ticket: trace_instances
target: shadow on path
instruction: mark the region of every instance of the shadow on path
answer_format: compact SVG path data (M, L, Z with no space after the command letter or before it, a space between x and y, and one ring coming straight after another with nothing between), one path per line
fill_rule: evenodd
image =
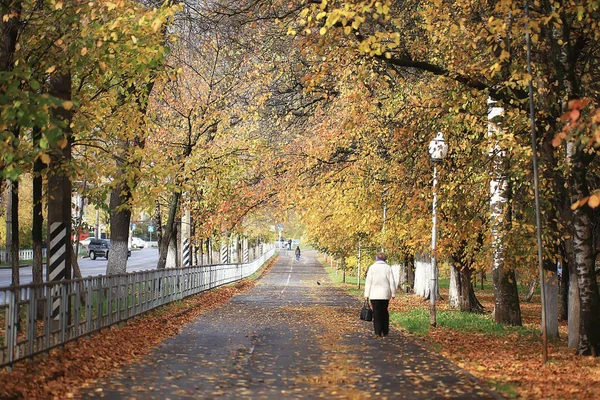
M145 358L79 391L84 398L101 397L111 399L205 399L220 398L240 399L325 398L356 399L380 398L399 399L500 399L498 395L483 388L475 378L393 329L386 339L374 337L371 324L358 319L361 302L331 284L323 268L316 260L316 252L304 252L299 262L291 252L282 252L271 270L256 286L226 304L203 315L182 329L180 334L165 341Z

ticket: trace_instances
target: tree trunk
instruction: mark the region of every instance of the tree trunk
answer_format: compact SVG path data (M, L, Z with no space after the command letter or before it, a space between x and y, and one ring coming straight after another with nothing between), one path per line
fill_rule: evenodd
M159 243L159 257L157 267L159 269L164 269L166 266L168 250L170 244L173 231L173 224L175 220L181 194L178 192L174 192L170 205L168 219L165 225L164 232L161 239Z
M47 266L46 270L48 281L67 279L71 278L71 247L70 239L72 234L71 219L71 199L72 185L70 179L71 148L73 140L71 126L73 111L60 107L54 111L54 117L62 122L63 137L66 141L65 147L57 146L52 150L47 184L48 230ZM71 75L67 73L57 73L50 78L50 94L64 101L71 101Z
M171 238L168 249L167 257L166 268L178 268L179 264L178 260L178 256L179 252L177 246L178 241L177 237L179 233L178 225L177 221L174 221L174 225L172 228Z
M580 299L580 317L579 344L576 352L581 355L591 355L596 356L600 354L600 298L596 279L592 238L592 211L587 204L577 208L573 213L572 229L573 247ZM592 160L591 156L584 154L584 149L576 149L571 158L571 173L570 186L572 197L582 199L589 196L589 189L586 180L586 171Z
M19 199L18 195L19 191L19 185L18 181L12 181L10 184L10 191L9 196L11 196L11 237L10 248L12 272L11 286L18 286L20 283L20 270L19 247L19 217L18 213L19 203Z
M483 312L484 308L483 306L476 297L472 281L472 274L473 270L469 267L463 267L460 272L461 282L460 301L460 311L466 312L479 313Z
M460 264L455 258L450 267L451 274L450 285L450 306L455 309L465 312L482 313L484 308L476 297L472 280L472 269L466 265L460 266Z
M544 279L546 319L546 331L548 339L558 338L559 334L558 327L558 280L555 272L545 270L545 279Z
M418 296L422 297L425 299L429 298L430 289L429 285L431 277L431 265L430 260L424 257L420 254L417 254L415 258L415 274L414 293Z
M415 260L414 255L410 254L405 254L404 261L405 266L407 273L407 282L406 293L410 293L414 290L415 280Z
M580 317L580 304L579 289L577 277L577 272L575 267L575 257L573 249L573 244L572 237L564 241L565 254L568 266L566 272L568 275L569 284L566 289L568 292L568 347L575 349L578 347L579 343Z
M481 270L480 273L480 287L482 291L484 288L484 283L486 279L486 275L484 270Z
M458 269L452 263L450 266L450 272L449 295L449 304L450 308L455 309L460 309L460 277Z
M163 228L160 203L157 199L155 202L156 207L155 210L155 218L156 238L157 244L160 250L160 244L162 240L163 232Z
M42 173L45 168L45 164L38 157L34 162L33 168L32 195L33 208L32 221L33 264L32 268L33 284L41 284L43 281L43 182ZM32 139L34 148L39 148L39 141L41 138L41 130L37 128L33 128ZM43 317L43 308L38 307L38 317Z
M561 252L560 243L565 234L561 230L559 223L561 216L560 209L564 208L563 202L568 201L568 192L566 188L564 176L558 173L558 163L556 155L557 149L552 143L556 129L557 118L550 116L546 118L539 118L537 122L537 132L546 132L543 136L540 148L540 159L546 167L542 169L547 197L551 200L551 206L547 207L543 215L546 228L546 235L551 239L547 241L546 247L550 254L557 255ZM558 259L554 256L548 259L543 260L544 286L545 295L546 325L547 338L558 338L558 324L559 312L558 291L559 287L557 278L558 268ZM545 130L548 125L552 127L549 131ZM550 108L544 105L545 110Z
M211 257L211 247L210 242L211 242L210 238L207 238L205 241L206 260L206 264L210 265L212 264Z
M504 324L517 325L522 325L518 293L514 270L508 269L505 265L506 244L505 240L511 221L510 207L508 206L512 190L506 175L508 161L504 150L495 144L493 151L490 190L491 197L490 201L491 219L492 250L493 260L492 276L494 292L494 317L496 322ZM488 132L491 140L495 142L495 135L503 135L497 120L502 121L504 112L503 107L490 107L488 115ZM489 104L495 104L492 99Z
M13 58L16 47L18 35L22 25L20 20L22 8L22 2L19 0L7 0L0 2L0 12L3 17L0 21L0 71L11 71L13 68Z
M567 261L563 260L562 265L562 272L559 278L560 283L559 294L560 298L559 317L560 321L564 321L568 320L568 316L569 298L568 294L569 282L569 270Z
M11 261L12 224L12 188L10 180L6 180L6 207L5 214L6 226L5 230L6 234L5 246L5 257L7 261Z
M406 293L410 292L409 291L408 282L408 268L405 262L399 265L399 271L398 288L402 291ZM360 277L360 269L359 271L359 279ZM360 278L359 281L360 283Z
M526 295L524 297L523 301L528 303L531 302L533 296L537 287L537 279L536 281L535 279L530 282L528 291Z
M110 248L106 273L109 275L120 274L126 272L127 263L129 228L131 220L131 212L129 204L131 197L131 191L129 185L125 182L119 182L116 187L112 190L110 198L111 226Z
M33 264L32 267L32 276L34 285L43 283L43 180L41 175L46 165L39 158L34 161L33 170L32 193L33 208L32 223ZM37 304L37 312L36 319L41 320L44 318L44 313L45 309L43 300L39 300ZM39 140L41 136L41 129L33 129L33 138L34 148L38 148Z

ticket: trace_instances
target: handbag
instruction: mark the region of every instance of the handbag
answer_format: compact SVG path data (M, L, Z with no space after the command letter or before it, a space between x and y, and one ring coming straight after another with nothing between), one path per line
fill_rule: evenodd
M373 317L373 312L367 299L365 301L361 310L360 315L360 319L366 321L372 321Z

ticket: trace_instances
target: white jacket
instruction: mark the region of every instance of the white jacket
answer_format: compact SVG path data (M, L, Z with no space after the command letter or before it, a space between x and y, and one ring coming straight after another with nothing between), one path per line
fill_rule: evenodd
M388 300L392 297L395 297L396 285L391 267L385 261L377 261L369 267L367 274L365 286L364 297L374 300Z

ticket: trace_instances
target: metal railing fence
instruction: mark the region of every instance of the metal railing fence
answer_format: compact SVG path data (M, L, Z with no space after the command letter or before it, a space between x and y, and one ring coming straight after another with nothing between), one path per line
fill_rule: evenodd
M73 340L127 320L157 307L219 286L237 281L253 274L276 252L274 247L252 262L243 264L223 264L141 271L123 274L98 276L72 280L0 288L0 333L4 326L0 341L0 367L9 367L17 361L42 353ZM52 311L57 303L60 305L53 316Z

